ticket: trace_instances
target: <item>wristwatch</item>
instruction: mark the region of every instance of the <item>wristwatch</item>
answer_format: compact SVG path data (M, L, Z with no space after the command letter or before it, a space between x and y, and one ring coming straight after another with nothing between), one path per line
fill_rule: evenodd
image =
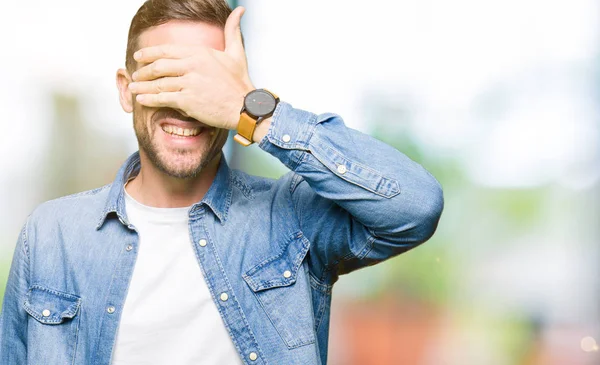
M256 126L262 121L272 116L279 101L279 97L265 89L257 89L248 93L245 97L243 106L240 112L240 117L237 129L237 133L234 137L234 140L244 146L248 146L253 143L253 139L252 139Z

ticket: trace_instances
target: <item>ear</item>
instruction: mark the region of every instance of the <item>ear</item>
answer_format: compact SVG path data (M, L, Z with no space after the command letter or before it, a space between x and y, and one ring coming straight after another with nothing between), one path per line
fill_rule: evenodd
M119 95L120 103L123 109L127 113L131 113L133 110L133 95L129 89L129 85L132 81L131 77L126 69L118 69L116 76L117 86L119 91Z

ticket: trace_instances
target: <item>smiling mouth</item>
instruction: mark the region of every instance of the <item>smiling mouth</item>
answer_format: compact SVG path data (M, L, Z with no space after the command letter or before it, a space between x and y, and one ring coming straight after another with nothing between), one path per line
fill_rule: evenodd
M165 133L175 136L185 137L192 136L196 136L200 134L204 128L205 127L186 128L178 127L173 125L167 124L165 124L161 126L161 128Z

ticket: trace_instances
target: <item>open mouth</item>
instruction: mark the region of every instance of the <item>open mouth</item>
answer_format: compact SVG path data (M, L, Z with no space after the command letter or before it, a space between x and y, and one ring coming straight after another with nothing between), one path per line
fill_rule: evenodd
M173 136L186 137L192 136L196 136L200 134L204 128L204 127L185 128L179 127L169 124L164 124L160 127L164 132Z
M153 115L152 120L153 122L157 123L164 133L172 137L179 138L183 140L187 139L191 139L200 135L211 127L191 117L185 116L177 110L166 108L165 109L161 109Z

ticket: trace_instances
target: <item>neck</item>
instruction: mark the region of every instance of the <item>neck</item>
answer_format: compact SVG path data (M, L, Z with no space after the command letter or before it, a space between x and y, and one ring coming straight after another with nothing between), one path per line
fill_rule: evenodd
M147 206L162 208L171 208L188 207L202 200L202 199L210 187L216 175L221 157L221 153L214 157L202 170L196 177L187 179L176 178L168 175L156 168L149 160L145 153L140 150L140 173L126 184L125 189L133 199Z

